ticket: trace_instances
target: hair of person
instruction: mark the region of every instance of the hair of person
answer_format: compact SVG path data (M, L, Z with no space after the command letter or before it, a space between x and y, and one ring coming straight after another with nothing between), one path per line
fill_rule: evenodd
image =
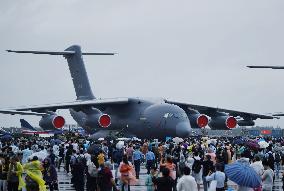
M269 166L269 164L268 160L263 160L262 163L263 166Z
M32 161L37 161L38 159L37 155L36 157L35 155L32 159Z
M255 161L260 161L260 157L257 155L254 157Z
M125 154L122 159L123 163L128 164L129 164L128 161L127 156Z
M164 177L168 177L170 173L170 170L167 168L162 168L161 172L162 170L162 174Z
M171 156L167 156L166 159L167 162L169 163L173 163L172 158Z
M211 156L209 155L204 156L208 159L206 160L211 160Z
M186 166L187 167L184 167L183 171L184 175L190 175L191 169L190 168Z
M218 163L217 163L215 167L217 171L222 171L222 165Z

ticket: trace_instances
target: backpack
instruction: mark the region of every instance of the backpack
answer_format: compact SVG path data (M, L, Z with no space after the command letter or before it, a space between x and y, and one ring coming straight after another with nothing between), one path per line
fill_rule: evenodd
M75 162L73 165L74 170L75 169L78 168L79 169L87 167L86 166L86 162L87 164L86 158L81 156L77 156L79 157L76 157Z
M199 173L202 167L201 165L201 161L199 160L194 159L194 163L192 167L194 173L197 173L195 174Z
M275 162L278 163L281 161L281 157L279 153L276 153L275 156Z
M88 172L91 177L97 177L98 176L98 172L96 167L92 162L88 167Z

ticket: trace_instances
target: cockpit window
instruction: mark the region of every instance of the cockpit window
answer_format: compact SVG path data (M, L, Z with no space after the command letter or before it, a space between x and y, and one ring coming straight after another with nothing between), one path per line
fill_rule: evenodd
M187 118L187 115L184 113L165 113L163 117L166 118L174 117L177 118Z
M165 113L163 117L165 118L169 118L173 116L175 114L169 113Z

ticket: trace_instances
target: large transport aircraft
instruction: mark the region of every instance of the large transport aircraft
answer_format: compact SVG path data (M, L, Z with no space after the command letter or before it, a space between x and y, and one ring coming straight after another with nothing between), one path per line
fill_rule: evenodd
M232 129L238 126L253 126L256 119L272 119L275 117L268 115L264 115L238 111L217 108L177 102L164 99L128 98L96 99L91 89L82 56L85 55L113 55L116 53L83 53L79 45L74 45L63 51L25 51L7 50L8 52L56 55L63 55L67 60L76 94L78 100L71 102L31 106L5 109L0 109L0 113L9 114L34 115L43 116L39 122L39 126L45 130L52 129L60 129L65 125L65 120L62 116L58 116L55 112L59 109L69 109L71 115L78 124L90 133L94 133L99 137L106 137L110 132L119 131L129 136L133 135L140 138L164 138L167 136L189 137L192 133L192 128L203 128L208 125L212 129Z

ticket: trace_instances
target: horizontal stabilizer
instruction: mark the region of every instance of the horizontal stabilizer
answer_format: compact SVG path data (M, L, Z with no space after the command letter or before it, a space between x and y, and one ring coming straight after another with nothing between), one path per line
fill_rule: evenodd
M73 55L77 52L73 51L28 51L12 50L6 50L7 52L22 53L40 54L55 55L65 55L65 56L69 55ZM118 53L101 53L89 52L85 52L81 54L84 55L114 55Z
M277 69L284 69L284 66L246 66L249 68L264 68Z

